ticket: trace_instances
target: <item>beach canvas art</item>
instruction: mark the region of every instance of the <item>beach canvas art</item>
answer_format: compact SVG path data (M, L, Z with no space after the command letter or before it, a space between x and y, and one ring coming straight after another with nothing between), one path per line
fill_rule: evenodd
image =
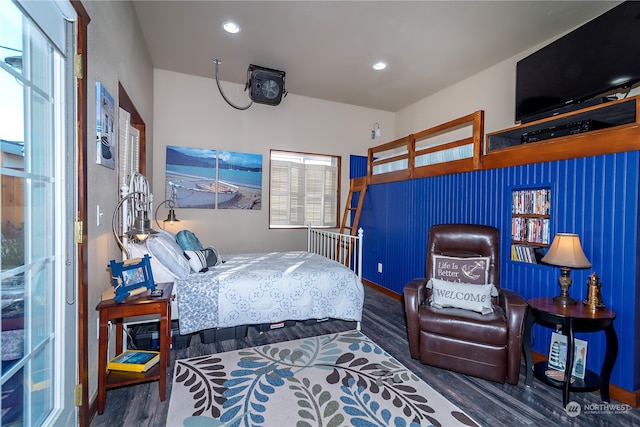
M261 209L262 182L262 155L257 154L233 152L207 149L166 146L166 198L172 200L177 208L236 209L246 209L257 210Z

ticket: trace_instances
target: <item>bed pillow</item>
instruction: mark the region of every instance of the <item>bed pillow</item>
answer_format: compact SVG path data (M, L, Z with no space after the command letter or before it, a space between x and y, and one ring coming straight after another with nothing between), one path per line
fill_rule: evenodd
M452 282L433 278L428 282L427 287L432 289L431 306L436 308L451 307L469 310L484 314L493 313L492 297L498 297L498 291L493 284L485 284L481 285L457 282Z
M176 236L176 240L178 244L182 249L183 251L187 251L204 250L204 247L194 233L188 230L183 230L178 232Z
M146 239L146 246L151 256L156 258L176 279L184 279L190 274L190 268L189 264L185 258L182 250L176 241L164 234L161 233L157 235Z
M176 278L158 260L148 252L146 245L127 242L126 246L131 258L141 258L145 255L150 255L150 264L155 284L156 283L161 283L174 282Z
M163 229L154 228L154 230L156 233L157 234L161 234L165 236L173 241L176 241L176 236L175 234Z
M214 247L209 247L205 249L192 251L188 250L184 251L184 255L188 261L191 268L194 272L206 272L210 268L218 265L223 262Z
M433 267L432 278L440 279L451 282L458 282L476 284L486 284L488 280L488 274L490 262L490 257L474 257L462 258L439 255L433 255Z

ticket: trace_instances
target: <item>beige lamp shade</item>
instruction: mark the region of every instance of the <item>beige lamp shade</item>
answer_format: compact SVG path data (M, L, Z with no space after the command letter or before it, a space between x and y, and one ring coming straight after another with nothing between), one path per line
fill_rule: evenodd
M586 257L581 246L580 240L578 234L566 233L557 233L548 252L541 260L545 263L563 267L578 268L587 268L591 267L591 263Z

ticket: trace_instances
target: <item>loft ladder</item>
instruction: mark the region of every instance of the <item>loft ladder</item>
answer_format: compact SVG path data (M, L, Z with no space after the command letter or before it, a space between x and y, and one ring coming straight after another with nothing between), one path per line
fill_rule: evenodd
M340 231L341 234L349 234L353 236L357 235L358 226L364 199L367 188L367 176L356 178L351 179L349 192L342 220ZM357 206L352 208L352 200L355 193L359 194ZM353 222L349 225L349 220L351 216L351 212L355 212Z

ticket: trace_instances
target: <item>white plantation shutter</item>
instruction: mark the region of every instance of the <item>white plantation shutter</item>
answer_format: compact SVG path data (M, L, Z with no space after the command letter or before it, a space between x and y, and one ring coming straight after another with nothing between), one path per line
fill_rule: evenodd
M290 163L288 168L290 180L289 185L289 202L290 200L289 209L290 216L288 225L305 225L305 202L304 173L304 169L303 165L295 163Z
M324 210L323 215L323 221L326 225L336 221L336 215L338 208L338 186L339 176L337 167L326 167L324 171L324 195L323 206Z
M119 109L118 128L119 161L118 170L119 182L120 188L128 184L131 178L135 172L139 172L140 142L140 135L139 130L131 126L130 113L121 108Z
M272 228L296 227L305 226L308 222L315 226L337 227L339 164L339 157L311 154L291 153L272 150L271 159L270 216L270 224Z
M324 171L325 167L321 165L309 165L306 170L306 196L305 200L306 212L306 220L314 225L325 225L323 204L324 200L324 185L325 181L324 176Z
M286 162L272 161L271 167L270 215L272 224L283 225L289 223L289 167Z
M130 166L129 173L133 174L136 172L140 172L139 168L140 164L140 133L139 129L130 126L129 131L129 144L128 151L130 155Z

